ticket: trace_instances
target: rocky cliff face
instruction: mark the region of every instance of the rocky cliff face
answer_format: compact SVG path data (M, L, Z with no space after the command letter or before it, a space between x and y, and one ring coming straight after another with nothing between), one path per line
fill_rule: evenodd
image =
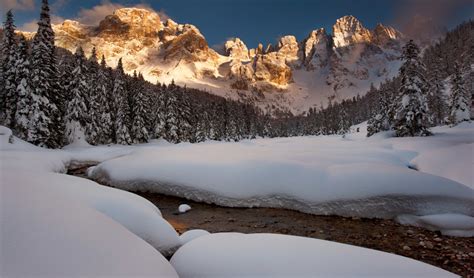
M269 104L299 112L334 97L341 99L363 93L372 82L377 82L392 76L398 68L397 59L400 52L400 43L403 39L402 34L393 28L379 24L372 30L365 28L359 20L352 16L345 16L337 20L332 29L332 35L328 34L323 28L312 31L302 42L290 35L280 38L275 46L269 45L265 47L261 44L255 49L248 49L244 42L237 37L225 43L225 53L219 54L209 47L206 40L197 27L190 24L179 24L169 19L164 23L156 12L131 7L117 10L103 19L98 26L85 26L69 19L54 27L57 45L72 51L81 45L87 54L95 46L99 55L104 55L108 64L114 67L119 58L123 59L126 72L139 71L150 81L169 82L174 79L178 83L210 90L212 92L234 98L247 97L260 102L265 105Z

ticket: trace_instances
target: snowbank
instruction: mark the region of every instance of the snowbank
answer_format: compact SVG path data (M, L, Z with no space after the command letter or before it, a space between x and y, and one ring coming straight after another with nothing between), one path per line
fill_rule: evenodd
M398 222L405 225L409 225L421 227L431 230L436 231L440 231L442 234L450 236L469 237L474 237L474 218L466 215L454 214L437 214L435 215L418 216L414 215L401 215L396 218Z
M1 276L155 276L176 277L175 271L159 251L168 256L181 244L179 236L168 222L162 218L160 211L151 203L136 195L123 191L98 185L94 182L57 173L64 172L69 162L75 159L74 155L65 151L40 149L15 137L13 145L0 134L1 214L2 231L1 236ZM107 155L100 152L95 154L94 160Z
M449 178L450 179L469 186L474 189L474 143L468 144L461 144L425 152L416 157L411 163L420 171Z
M262 139L232 143L209 142L200 144L182 144L137 150L127 155L103 162L90 172L90 176L101 182L127 190L152 191L220 205L250 207L254 206L281 207L317 214L335 214L349 216L376 217L394 217L401 214L412 214L421 215L447 213L474 215L474 191L465 185L446 178L411 169L413 159L424 153L433 152L441 146L448 147L474 140L474 125L470 125L467 132L459 134L459 130L446 128L433 137L413 138L367 138L359 136L330 136ZM462 163L470 164L461 156ZM445 161L448 166L450 161Z
M410 259L392 254L328 241L291 236L271 234L254 234L221 233L204 236L183 245L170 260L180 277L319 277L384 277L388 276L399 277L455 277L455 275L430 265Z
M2 243L0 277L54 277L66 277L87 276L91 277L106 276L137 276L178 277L169 263L158 251L114 220L79 200L65 196L63 192L57 191L41 181L33 182L32 178L36 179L38 175L26 175L22 173L9 174L2 169L2 180L1 184L2 198L1 203ZM127 204L122 211L127 211ZM67 187L67 183L62 184Z
M200 229L193 229L195 230L191 230L187 231L180 236L181 241L182 245L183 245L188 242L197 238L211 234L208 231Z

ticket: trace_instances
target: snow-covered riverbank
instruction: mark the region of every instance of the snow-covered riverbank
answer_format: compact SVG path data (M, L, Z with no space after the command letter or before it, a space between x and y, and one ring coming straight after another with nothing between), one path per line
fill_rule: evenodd
M387 138L388 134L379 134L373 138L366 138L364 132L349 134L345 137L337 136L303 137L249 140L236 143L209 142L200 144L165 145L153 148L140 148L125 156L105 161L90 171L91 177L109 185L128 190L157 192L232 207L251 207L258 206L287 208L315 214L333 214L347 216L392 218L401 215L445 215L447 226L443 226L444 221L431 222L430 227L435 227L447 233L456 228L455 221L461 215L466 216L460 225L466 236L474 235L474 195L472 180L472 155L474 136L474 124L463 124L454 128L443 127L434 129L435 135L431 137L409 138ZM436 170L443 164L443 171Z
M179 251L181 259L175 259L175 269L163 256L169 255L182 245L182 240L153 204L131 193L101 186L91 181L62 174L71 163L105 161L90 172L92 176L98 175L116 185L130 181L135 186L160 191L159 187L167 184L185 186L200 194L207 192L219 197L242 201L250 197L256 200L276 196L297 197L300 202L360 199L396 194L425 197L435 195L439 197L435 203L429 199L421 208L412 200L414 211L459 213L472 218L473 192L469 186L444 178L415 171L407 168L413 159L436 148L468 148L455 158L469 164L469 146L472 142L474 125L466 124L454 129L440 128L433 138L401 139L365 139L359 133L344 137L314 137L271 139L262 139L237 143L208 142L194 145L188 144L170 145L162 141L138 146L75 146L55 151L38 148L14 138L13 144L9 143L9 130L1 127L0 146L2 249L1 257L2 275L85 276L151 276L174 277L179 273L188 273L193 266L185 261L199 252L199 244ZM269 241L279 241L275 248L285 248L288 244L304 242L305 249L299 252L315 255L314 260L326 262L325 274L338 274L339 264L334 258L347 261L345 271L359 275L384 275L389 268L392 275L411 273L435 276L448 276L447 272L425 264L390 254L383 254L378 261L380 268L371 268L374 251L317 240L268 236ZM242 268L252 269L247 260L237 253L225 254ZM308 276L318 275L318 269L309 267L307 260L299 260L297 266ZM232 245L235 236L204 237L217 246L223 240ZM255 273L271 275L278 270L274 264ZM317 245L323 245L334 255L329 257L313 249ZM233 274L220 267L210 274L220 275ZM258 254L269 254L274 251L258 246ZM353 250L359 259L352 263L352 257L347 255L347 250ZM429 164L416 160L416 166L419 170ZM244 237L239 237L235 243L248 240ZM394 268L393 261L402 266ZM360 252L369 255L360 257Z

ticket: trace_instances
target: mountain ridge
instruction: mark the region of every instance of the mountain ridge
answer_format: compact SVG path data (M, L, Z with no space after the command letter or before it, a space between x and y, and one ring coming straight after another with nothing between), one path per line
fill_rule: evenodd
M184 84L230 98L251 101L264 108L270 109L275 108L301 113L311 107L325 105L330 99L340 100L362 94L368 89L371 83L378 83L393 76L398 68L397 60L404 37L401 33L392 27L379 24L372 30L366 29L358 19L350 15L337 19L330 34L323 28L312 30L305 39L298 41L294 35L287 35L280 38L275 46L269 45L265 49L261 43L256 49L248 48L241 39L235 38L225 42L225 53L220 54L209 46L205 38L196 26L189 24L179 24L170 19L163 21L157 13L143 8L122 8L105 17L97 26L88 26L72 20L66 20L62 23L53 26L56 36L56 45L74 52L79 45L88 53L96 46L98 55L104 55L109 66L115 66L119 58L123 59L124 68L126 72L140 71L150 82L170 83L173 79L177 84Z

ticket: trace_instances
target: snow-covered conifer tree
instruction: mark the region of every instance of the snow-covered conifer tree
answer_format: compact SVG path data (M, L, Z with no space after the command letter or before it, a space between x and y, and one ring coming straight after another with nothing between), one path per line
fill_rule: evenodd
M115 120L115 135L116 143L125 145L133 143L130 136L128 124L129 122L129 106L127 93L125 89L125 74L123 68L122 60L120 58L115 72L114 81L113 95L115 98L115 107L116 111Z
M178 123L179 111L177 95L177 89L174 82L168 86L168 89L165 94L165 99L166 103L165 105L166 109L165 114L165 131L164 138L168 141L173 143L177 143L181 142L179 135L179 128Z
M88 77L87 72L87 66L83 50L79 47L76 52L75 56L76 58L75 67L73 71L73 78L70 85L71 95L71 99L67 106L67 111L65 116L66 126L66 134L68 143L81 142L86 142L86 136L89 119L89 111L87 101L90 89L87 82Z
M146 98L144 85L145 82L142 75L140 73L136 82L132 92L132 104L133 102L132 111L133 118L132 121L132 128L131 132L133 136L133 143L143 143L148 142L149 136L145 123L145 119L144 119L147 115L148 111L146 111Z
M461 68L457 62L454 67L454 72L451 78L451 92L449 100L449 121L451 125L455 125L463 121L470 121L470 107L469 103L470 97L465 87L462 75Z
M381 84L380 89L377 91L378 107L377 111L375 111L371 118L368 121L367 132L367 136L371 136L376 133L383 131L386 131L390 129L391 121L391 117L392 112L391 108L393 99L392 99L388 81L384 82L386 83Z
M428 97L429 105L431 113L431 121L433 125L439 125L444 123L445 118L447 109L446 100L444 95L445 91L445 85L441 73L440 64L442 63L441 59L437 59L439 60L433 63L433 67L429 73L429 93Z
M341 108L339 118L338 129L338 134L344 134L348 132L349 130L351 125L350 121L349 116L346 109L345 109L344 105L341 105Z
M33 104L32 108L31 129L29 141L38 145L53 148L60 147L63 141L63 136L64 128L62 120L62 113L59 108L63 106L63 97L60 93L57 77L57 69L55 56L54 37L54 33L51 26L51 21L49 13L49 6L47 0L42 0L40 19L38 23L38 29L32 41L30 65L31 69L30 74Z
M109 77L107 73L107 68L104 55L102 57L99 69L98 67L97 77L95 81L95 85L94 92L98 97L97 101L100 105L99 104L98 122L99 126L98 133L98 144L107 144L112 142L113 124L111 113L111 103L109 95L113 94L111 88L108 87L109 81Z
M98 82L103 82L103 80L99 80L99 65L97 61L97 55L95 47L92 50L90 57L87 62L88 68L87 76L89 77L87 81L90 88L89 95L88 107L89 115L89 119L87 129L87 140L90 144L97 145L101 139L101 106L106 104L101 103L101 98L100 94L104 91L102 89L105 84L101 84Z
M6 20L4 24L4 32L1 44L1 50L0 81L0 123L13 128L14 122L14 118L16 107L16 88L17 86L15 78L16 73L15 62L17 47L15 39L15 29L13 17L11 10L6 13Z
M400 69L401 87L400 85L398 100L396 103L394 127L397 136L401 137L408 136L423 136L430 135L429 127L429 112L427 100L428 85L425 78L425 68L419 56L420 51L417 45L411 39L404 47L402 57L403 63Z
M157 94L156 99L154 102L153 111L152 109L152 114L154 118L154 128L153 133L154 138L163 138L165 137L166 129L166 117L165 113L166 101L166 85L162 84L164 85L158 86L159 90Z
M20 139L28 140L29 129L30 127L31 107L31 89L29 85L29 78L30 74L29 69L29 63L27 49L27 44L26 40L24 36L20 35L19 39L17 52L16 59L16 79L17 89L16 87L17 98L15 120L15 128L16 134Z

